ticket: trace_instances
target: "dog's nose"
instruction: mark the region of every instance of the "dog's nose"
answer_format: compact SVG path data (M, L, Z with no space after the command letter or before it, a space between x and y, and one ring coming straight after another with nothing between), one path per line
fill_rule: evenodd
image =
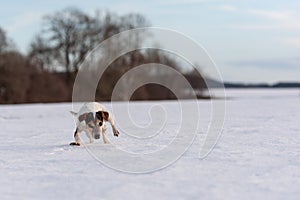
M99 126L102 126L103 123L101 122L99 122Z

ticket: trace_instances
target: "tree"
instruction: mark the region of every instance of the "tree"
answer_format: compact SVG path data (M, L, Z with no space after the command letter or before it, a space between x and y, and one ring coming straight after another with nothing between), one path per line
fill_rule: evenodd
M8 38L5 31L0 27L0 53L6 52L7 51L14 50L15 47L13 46L15 46L11 39Z
M0 54L0 103L19 103L26 102L26 98L27 92L29 88L30 80L31 69L27 60L24 56L17 52L4 52Z
M7 45L6 36L5 32L0 27L0 53L4 51Z
M68 74L73 71L77 71L79 66L89 51L94 48L97 43L100 39L101 25L97 17L92 17L77 9L70 8L57 12L51 15L44 16L44 29L39 33L31 44L30 58L37 58L43 62L43 68L51 71L55 71L59 70L64 71Z
M38 59L42 62L42 67L50 71L64 71L68 73L78 70L79 65L81 64L88 53L97 45L102 41L113 35L125 30L140 27L144 27L149 25L148 21L141 15L137 14L130 14L119 17L119 16L109 12L104 13L96 12L94 16L91 16L75 8L69 8L44 17L44 28L35 38L31 44L30 57L34 59Z

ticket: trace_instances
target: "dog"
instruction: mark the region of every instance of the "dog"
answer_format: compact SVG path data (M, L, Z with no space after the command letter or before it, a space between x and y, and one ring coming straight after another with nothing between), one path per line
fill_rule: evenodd
M75 142L70 143L70 145L75 145L80 146L81 142L81 140L80 136L82 132L85 132L90 141L90 143L94 143L94 139L100 139L101 133L102 133L103 142L108 145L110 142L108 138L107 132L107 128L105 122L109 122L112 128L114 136L118 137L119 133L119 132L116 128L113 116L108 112L102 104L95 102L88 102L90 103L85 103L81 108L78 113L71 111L71 114L75 116L76 120L76 129L74 134Z

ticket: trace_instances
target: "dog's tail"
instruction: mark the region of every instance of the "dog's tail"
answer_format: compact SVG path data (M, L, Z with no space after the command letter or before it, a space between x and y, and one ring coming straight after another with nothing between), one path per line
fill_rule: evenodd
M75 111L70 111L70 113L74 116L75 116L79 113L73 112Z

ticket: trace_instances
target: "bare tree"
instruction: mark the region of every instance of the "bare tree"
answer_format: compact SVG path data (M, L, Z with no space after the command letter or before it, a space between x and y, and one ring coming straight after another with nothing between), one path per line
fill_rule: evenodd
M121 16L120 20L121 22L121 27L122 31L127 30L133 29L136 28L148 27L150 26L150 22L142 15L137 13L132 13Z
M62 11L57 12L51 15L47 15L44 19L44 29L37 36L31 44L30 57L39 59L42 61L44 69L53 70L61 70L69 73L77 70L81 62L82 62L89 51L94 48L97 43L101 38L100 31L101 33L101 24L97 17L91 17L79 10L73 8L69 8Z
M26 96L29 86L31 70L25 57L20 54L19 52L4 52L0 54L0 103L20 103L26 101Z
M0 27L0 53L2 53L6 51L15 50L15 46L12 40L8 38L5 31Z
M4 51L5 50L7 46L6 35L4 31L4 29L3 31L0 27L0 53Z
M57 12L51 15L47 15L44 19L44 29L39 33L31 44L30 58L37 60L40 60L41 66L50 71L64 71L68 74L67 79L71 72L76 71L88 53L90 51L103 40L122 31L134 28L148 26L148 22L142 15L136 14L130 14L119 17L118 15L108 12L104 13L96 12L94 16L89 15L75 8L70 8ZM139 42L138 36L132 36L134 37L133 41ZM120 41L119 46L124 42Z

